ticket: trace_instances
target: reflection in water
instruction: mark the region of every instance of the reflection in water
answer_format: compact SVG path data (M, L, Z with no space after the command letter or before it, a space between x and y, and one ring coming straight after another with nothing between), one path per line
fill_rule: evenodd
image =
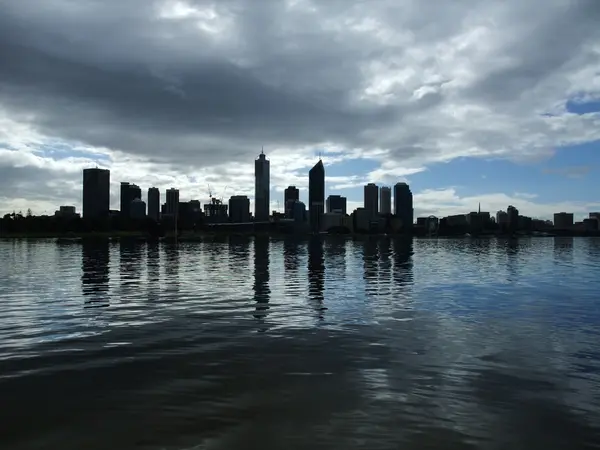
M136 291L139 287L142 263L142 259L143 243L134 239L121 238L119 242L120 268L120 301L128 301L132 292Z
M345 237L330 236L325 243L325 260L327 264L327 270L331 269L332 274L339 277L345 277L346 267L346 247L347 241Z
M82 275L81 280L84 299L85 307L102 307L109 306L109 265L110 261L109 246L109 239L104 240L81 240L81 246L82 254L81 259Z
M284 291L287 296L295 296L300 295L301 289L298 276L297 276L300 264L299 257L299 249L300 243L297 239L289 238L283 242L284 262L284 270L285 274L284 279Z
M156 301L160 296L160 244L158 240L152 240L147 243L146 261L147 261L147 283L148 301Z
M566 237L558 236L553 238L554 258L555 263L561 264L562 263L568 264L572 264L573 258L573 250L574 238L565 236Z
M57 265L55 242L33 241L31 250L0 238L0 447L14 449L52 448L93 450L139 448L151 450L195 448L228 449L464 449L573 450L598 447L600 443L600 352L598 348L598 301L600 260L596 241L574 238L571 265L553 263L560 250L552 239L520 239L518 250L502 240L489 253L464 239L414 240L398 239L375 239L376 249L358 240L348 240L344 251L327 238L306 241L279 243L259 238L249 247L217 243L205 252L203 243L149 243L140 260L148 259L140 275L150 283L170 288L181 280L178 290L160 290L161 301L146 302L146 289L128 289L128 301L121 307L83 311L84 301L105 297L120 300L121 284L133 281L116 273L129 256L117 257L121 245L100 241L66 244L60 251L61 262ZM256 333L256 328L267 328L267 320L251 318L247 308L269 304L269 333ZM378 280L378 295L365 299L363 267ZM284 286L292 277L311 290L300 290L296 300L285 296ZM506 284L507 262L519 270L518 282ZM316 320L315 305L328 305L327 320ZM244 256L253 251L253 261L243 267ZM340 276L344 252L348 276ZM308 282L305 274L304 251L308 251ZM211 259L207 253L219 247L219 258ZM392 290L385 286L391 269Z
M504 244L507 257L507 261L508 279L509 282L516 282L519 277L519 262L518 257L519 259L520 246L519 239L515 238L509 238Z
M253 287L254 293L254 299L256 303L256 311L254 315L257 318L264 318L269 307L268 305L271 293L269 285L269 269L270 257L269 252L270 242L269 237L261 236L254 237L254 283Z
M165 270L165 280L166 290L170 292L178 292L180 287L179 270L180 260L180 250L178 242L174 241L175 242L164 242L163 245L165 260L164 264Z
M364 269L365 293L368 295L376 295L378 290L377 281L379 265L378 244L376 238L372 237L367 237L363 242L363 261Z
M412 239L397 238L392 241L393 247L393 276L394 284L398 287L403 287L413 283L413 263L412 259L413 251L413 243ZM436 270L433 266L431 270Z
M318 236L310 236L308 244L308 270L309 292L309 297L313 304L315 309L319 312L319 317L322 318L322 312L328 308L323 306L325 282L324 283L325 275L324 250L322 239Z
M230 259L229 260L229 268L233 271L238 271L242 268L248 267L250 258L250 236L241 236L233 235L229 237L228 243Z

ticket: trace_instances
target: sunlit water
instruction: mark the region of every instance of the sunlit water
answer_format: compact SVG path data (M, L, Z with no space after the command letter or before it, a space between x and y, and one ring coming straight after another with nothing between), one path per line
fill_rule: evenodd
M0 448L13 449L355 449L487 448L492 449L575 449L600 447L600 239L545 238L517 240L418 240L366 239L280 240L235 238L175 244L128 241L58 242L51 240L0 240Z

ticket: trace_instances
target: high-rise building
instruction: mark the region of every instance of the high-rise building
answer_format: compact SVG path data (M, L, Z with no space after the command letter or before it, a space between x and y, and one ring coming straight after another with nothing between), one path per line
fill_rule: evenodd
M336 213L347 214L347 198L339 195L328 195L326 202L326 213Z
M177 217L179 210L179 189L171 188L166 190L165 214L175 217Z
M380 187L380 214L386 215L390 215L392 213L391 204L391 188L386 186Z
M310 227L313 232L318 232L320 229L324 212L325 194L325 170L321 159L309 171L309 217Z
M379 211L378 205L379 195L379 187L373 183L368 183L364 188L364 208L369 214L371 218L377 216Z
M148 202L148 217L155 221L159 221L160 205L160 193L159 189L155 187L148 188L147 198Z
M137 185L126 182L121 182L120 191L120 212L123 217L131 217L131 205L132 201L136 199L141 199L141 189Z
M95 219L108 217L110 209L110 171L107 169L93 168L83 169L83 217L87 219Z
M286 218L292 218L292 211L294 203L299 200L299 189L294 186L288 186L284 192L284 206L285 210L284 210Z
M229 202L229 216L230 222L237 223L245 223L250 221L250 201L247 196L243 195L238 195L230 197Z
M140 199L136 198L131 202L130 207L130 216L132 219L136 219L140 220L146 218L146 203Z
M509 205L507 209L507 214L508 218L507 223L508 227L511 231L515 231L518 229L519 217L519 212L517 208L511 205Z
M554 214L554 228L561 230L567 230L572 228L574 223L574 213L559 212Z
M400 182L394 186L394 213L401 221L403 229L407 230L412 228L414 221L413 196L408 183Z
M269 221L270 199L270 162L266 158L263 150L255 162L255 221Z

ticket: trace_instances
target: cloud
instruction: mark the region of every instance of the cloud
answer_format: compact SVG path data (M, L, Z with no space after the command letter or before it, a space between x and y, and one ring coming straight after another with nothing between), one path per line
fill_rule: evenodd
M559 168L547 168L543 169L543 173L548 174L555 174L563 176L570 178L582 178L589 174L593 167L589 165L584 165L580 166L571 166Z
M3 160L3 170L21 164L19 176L40 181L39 195L12 174L13 190L0 199L2 210L14 205L16 197L35 201L77 202L70 188L49 189L49 180L75 182L74 171L87 161L111 168L113 183L127 179L143 186L180 187L184 198L206 198L207 183L230 193L253 194L252 164L262 145L270 157L275 192L288 184L306 185L306 173L320 150L329 164L352 159L374 161L380 166L367 174L353 173L333 184L341 189L363 179L387 184L459 157L505 158L515 161L539 161L551 156L558 147L600 140L600 113L572 114L564 107L570 98L599 98L600 7L595 0L551 0L431 3L414 0L376 0L365 2L292 0L277 2L187 0L81 0L32 0L4 3L0 23L0 97L0 149L35 155Z

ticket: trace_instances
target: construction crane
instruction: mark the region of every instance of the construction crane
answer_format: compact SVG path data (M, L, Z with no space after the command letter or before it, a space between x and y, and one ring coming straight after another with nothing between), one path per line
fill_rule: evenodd
M212 203L213 194L212 196L213 193L212 190L210 186L210 184L207 184L208 191L209 197Z
M228 185L226 185L223 191L221 198L221 203L223 203L224 196L228 188Z

